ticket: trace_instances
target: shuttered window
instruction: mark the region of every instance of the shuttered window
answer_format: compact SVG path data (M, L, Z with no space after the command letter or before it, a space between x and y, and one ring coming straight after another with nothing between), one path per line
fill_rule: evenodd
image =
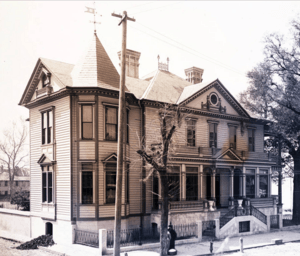
M42 112L42 144L49 144L53 142L53 111L51 110L47 110L49 111Z
M93 105L91 104L87 105L82 105L81 108L81 123L82 139L93 139Z
M45 203L52 203L53 201L53 170L52 166L42 166L42 202Z

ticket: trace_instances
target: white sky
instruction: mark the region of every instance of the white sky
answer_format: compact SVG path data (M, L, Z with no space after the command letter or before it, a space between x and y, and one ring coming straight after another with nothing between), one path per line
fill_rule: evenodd
M203 81L210 81L218 78L234 96L247 87L246 72L250 70L263 59L263 40L266 35L273 32L287 33L290 28L290 21L300 13L300 2L296 1L247 1L219 1L176 1L156 1L152 2L138 1L129 2L105 1L98 1L96 4L97 12L103 16L98 18L102 25L97 25L97 34L117 69L119 69L117 53L121 48L121 29L118 25L119 19L111 16L111 12L121 13L126 10L129 16L136 18L136 22L128 22L128 29L127 48L141 52L140 65L140 77L157 69L157 54L164 62L168 56L170 60L169 71L175 74L185 78L184 69L194 66L204 69ZM89 1L84 2L60 1L10 2L0 1L0 133L12 120L16 120L19 116L28 117L28 110L18 105L25 88L39 57L47 58L75 64L86 48L93 34L93 24L88 22L94 17L90 14L85 13L85 6L93 7L93 2Z

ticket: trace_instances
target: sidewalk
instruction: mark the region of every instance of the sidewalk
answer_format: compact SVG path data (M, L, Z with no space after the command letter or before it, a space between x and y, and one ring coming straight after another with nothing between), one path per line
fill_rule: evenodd
M243 236L244 248L253 248L272 244L272 239L281 239L285 242L288 242L300 240L300 229L298 226L297 228L288 230L280 231L275 231L268 233L264 233L247 236ZM40 249L48 251L54 253L58 255L79 256L86 255L100 255L99 249L81 245L76 244L72 245L57 245L57 244L51 247L40 247ZM205 255L210 254L210 241L205 241L197 243L185 244L175 246L178 252L177 255L192 256L201 255ZM228 239L228 241L224 240L216 241L213 242L213 253L239 250L239 243L240 237L233 237ZM148 250L139 250L127 252L128 256L158 256L159 248L155 248ZM20 237L16 236L4 231L0 231L0 237L12 239L18 241L24 242L24 237ZM125 252L120 255L124 256ZM26 241L30 241L29 237Z

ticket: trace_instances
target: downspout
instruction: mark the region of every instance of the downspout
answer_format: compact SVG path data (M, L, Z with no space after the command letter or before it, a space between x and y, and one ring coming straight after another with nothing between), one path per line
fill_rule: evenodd
M146 211L146 184L142 181L141 188L141 210L140 225L141 229L143 229L144 223L144 218ZM141 103L140 99L138 102L141 112L141 120L140 124L141 130L141 144L142 148L145 148L145 138L146 134L145 129L145 106ZM142 159L142 180L146 177L146 175L145 164L146 164L144 159Z

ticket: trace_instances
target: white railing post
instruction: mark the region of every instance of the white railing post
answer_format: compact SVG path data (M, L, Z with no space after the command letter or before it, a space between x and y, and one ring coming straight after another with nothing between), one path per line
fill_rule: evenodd
M101 256L106 254L107 244L107 230L105 229L99 229L99 251Z
M203 221L199 220L195 223L197 223L198 231L198 241L201 242L202 240L202 222Z
M218 239L220 236L220 220L219 219L215 219L215 237Z

